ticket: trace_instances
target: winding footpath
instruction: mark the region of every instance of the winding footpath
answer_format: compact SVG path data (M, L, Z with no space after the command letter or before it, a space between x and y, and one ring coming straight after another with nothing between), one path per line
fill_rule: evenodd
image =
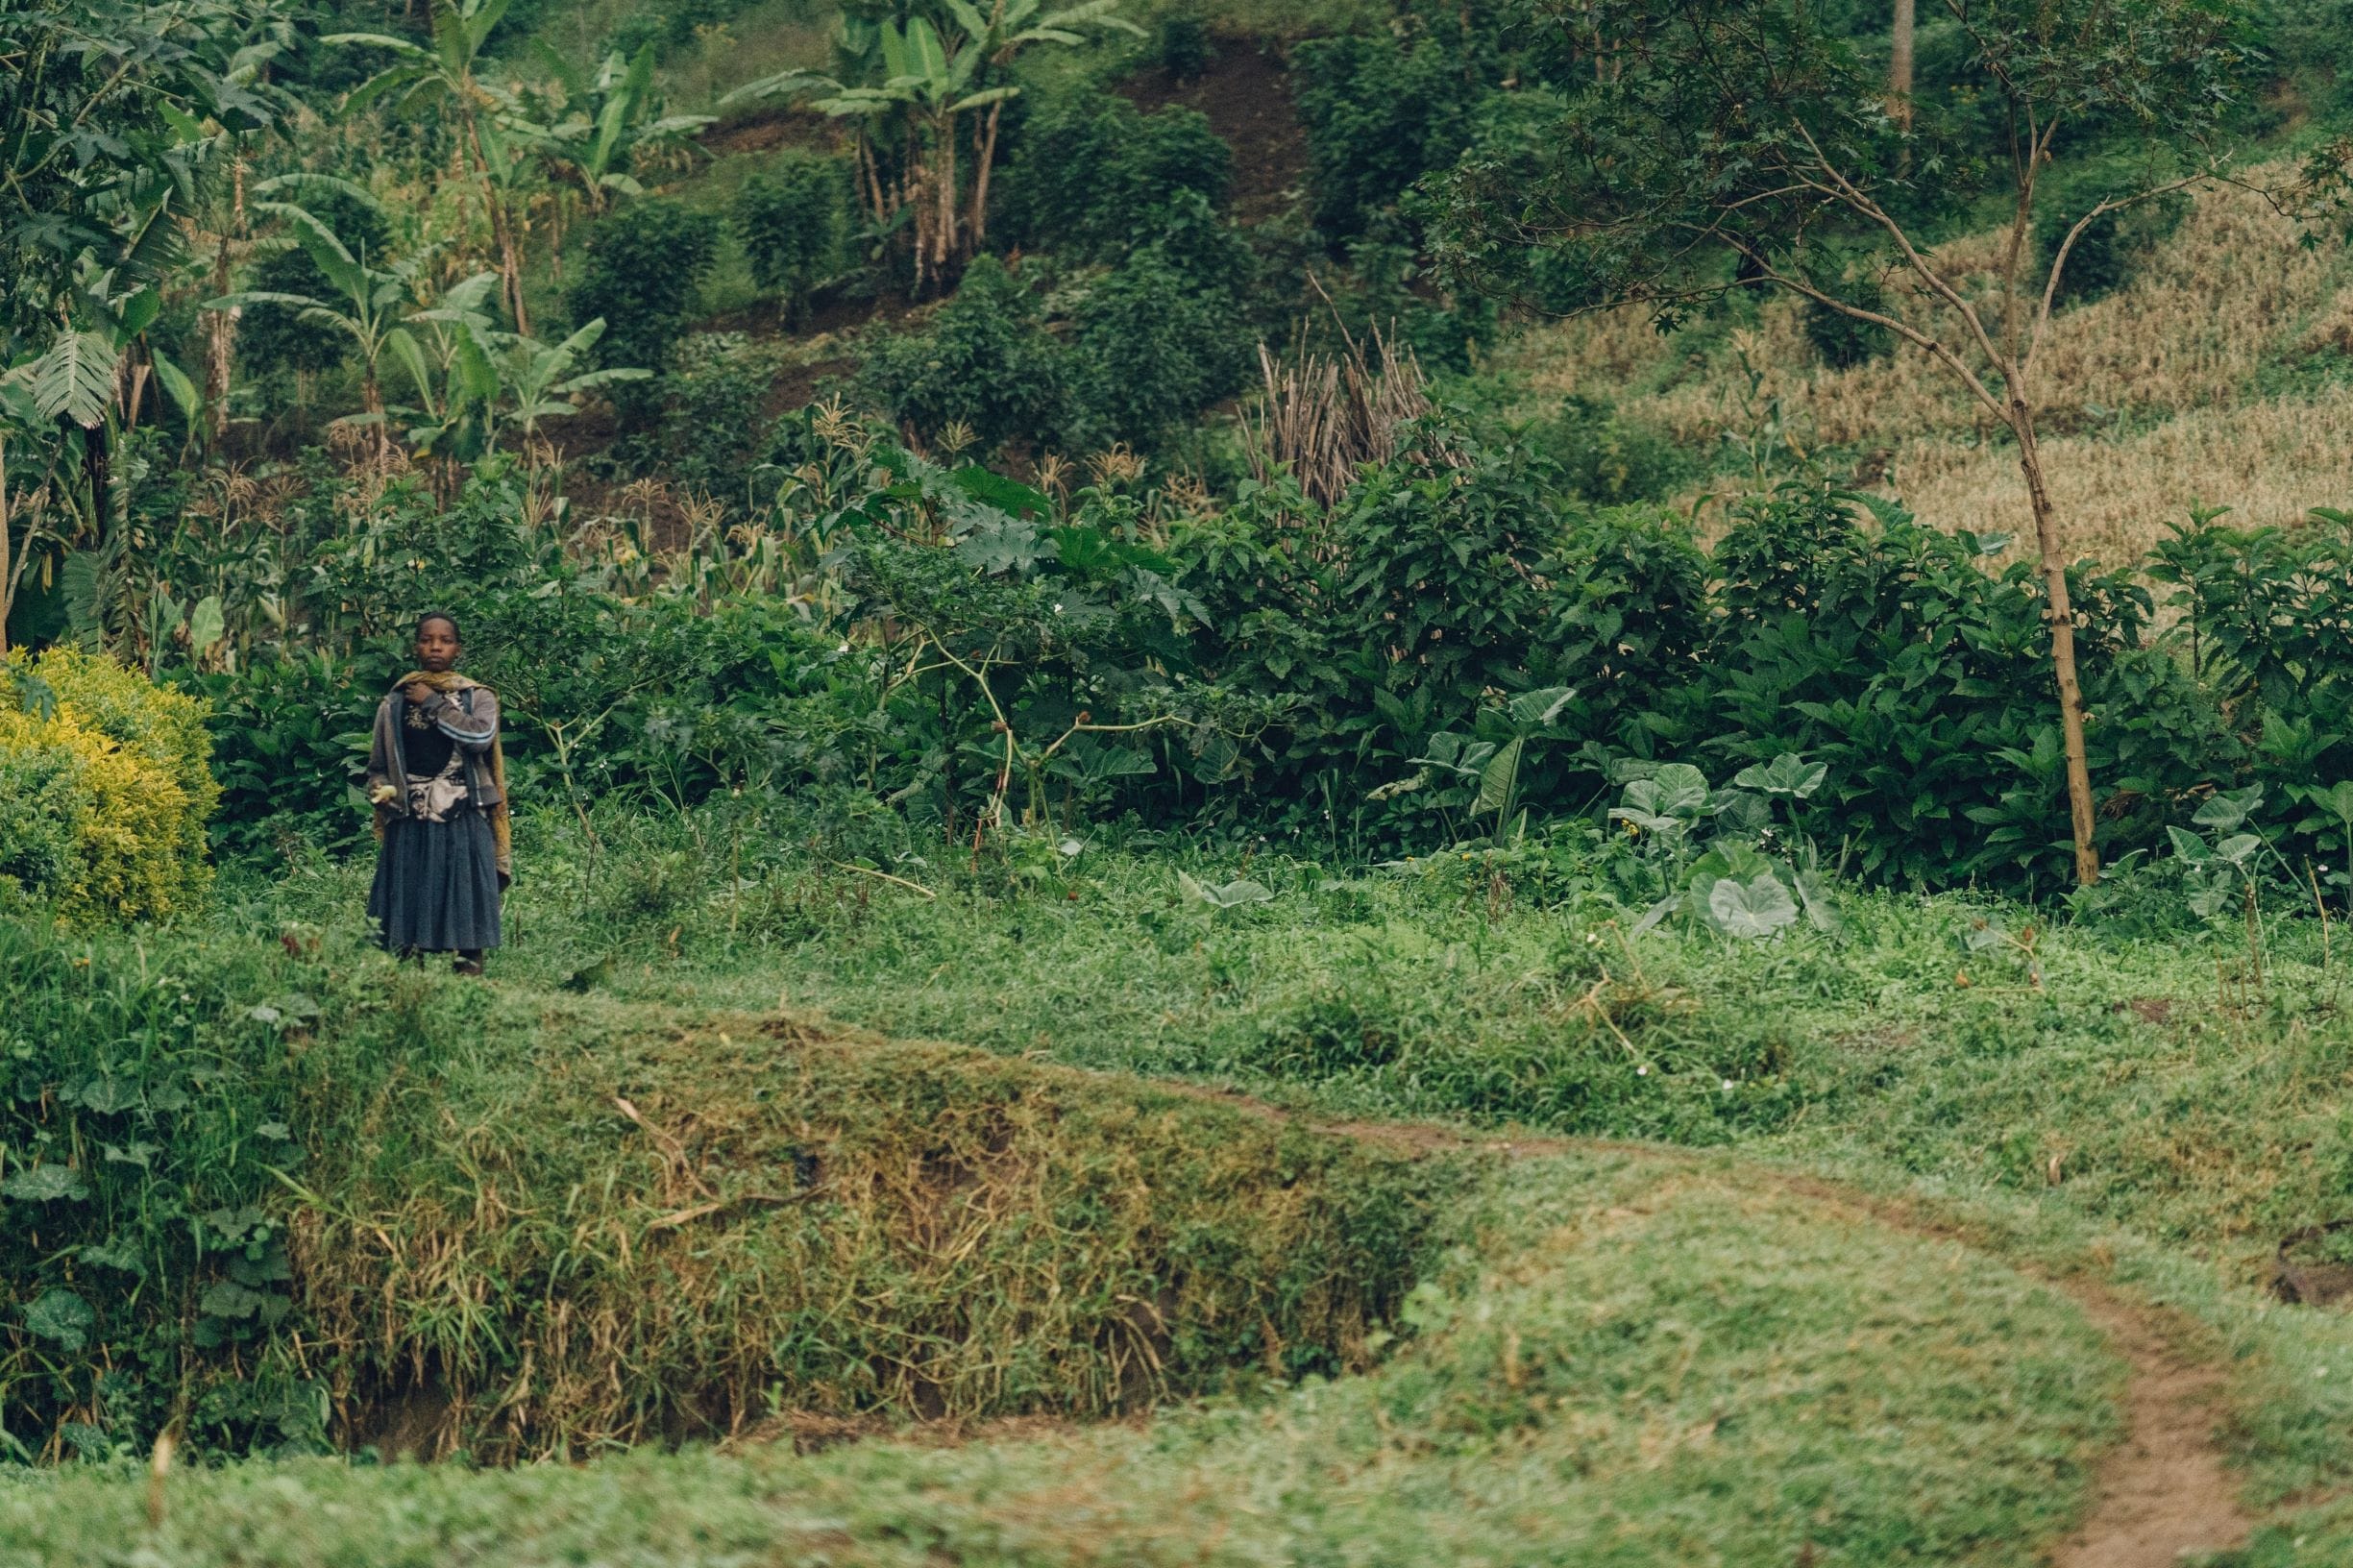
M2254 1524L2243 1509L2216 1435L2225 1416L2225 1375L2219 1364L2195 1353L2198 1329L2181 1314L2130 1300L2102 1284L1989 1254L1996 1262L2070 1296L2130 1369L2122 1402L2124 1436L2097 1466L2091 1507L2074 1532L2047 1554L2047 1568L2179 1568L2184 1556L2228 1551L2245 1544ZM1412 1156L1482 1150L1516 1158L1575 1153L1605 1153L1663 1162L1690 1156L1669 1145L1562 1138L1483 1139L1433 1123L1315 1120L1314 1129ZM1817 1207L1861 1222L1983 1249L1964 1229L1921 1214L1905 1204L1823 1179L1757 1165L1748 1171ZM1214 1090L1187 1090L1273 1119L1292 1119L1292 1113L1248 1096Z

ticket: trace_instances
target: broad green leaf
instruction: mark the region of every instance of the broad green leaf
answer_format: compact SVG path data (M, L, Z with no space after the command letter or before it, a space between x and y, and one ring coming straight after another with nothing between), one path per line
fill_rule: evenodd
M78 1171L61 1164L45 1164L15 1170L0 1183L0 1195L22 1202L80 1201L88 1195L88 1189Z
M1514 726L1524 731L1530 731L1551 724L1575 695L1571 687L1551 687L1520 694L1512 698L1508 707L1508 714Z
M2238 828L2261 803L2265 788L2260 783L2238 791L2217 794L2199 807L2193 819L2195 823L2228 832Z
M224 608L220 596L214 594L200 600L189 615L189 645L191 651L200 655L208 651L222 639L225 629Z
M60 336L32 367L32 392L37 410L46 419L65 418L86 430L103 425L109 405L112 403L119 352L109 338L95 331L68 331Z
M1806 764L1795 753L1780 753L1770 764L1753 765L1741 771L1731 782L1739 788L1753 790L1769 796L1801 799L1810 797L1827 778L1827 765L1822 763Z
M2205 842L2176 825L2168 824L2168 832L2178 855L2185 861L2193 865L2205 865L2214 858L2212 851Z
M928 85L944 86L947 74L947 59L936 30L928 19L919 15L910 19L903 33L907 59L905 73L919 77Z
M1705 814L1711 794L1704 775L1698 768L1685 764L1667 764L1658 768L1651 780L1660 792L1660 809L1669 814L1695 817Z
M1726 934L1751 941L1768 936L1795 922L1800 914L1788 889L1770 871L1744 883L1728 877L1718 880L1708 892L1707 908L1709 921Z
M150 359L159 384L187 424L192 426L202 412L202 396L186 375L169 358L160 352L151 350Z
M1515 738L1497 750L1482 772L1480 789L1474 807L1477 812L1500 812L1507 806L1515 790L1517 773L1525 744L1523 740Z
M26 1331L60 1347L68 1356L80 1352L86 1345L89 1334L96 1324L96 1312L86 1300L70 1289L52 1286L22 1310Z
M2217 845L2215 852L2218 857L2243 870L2264 842L2255 834L2240 834L2231 837Z

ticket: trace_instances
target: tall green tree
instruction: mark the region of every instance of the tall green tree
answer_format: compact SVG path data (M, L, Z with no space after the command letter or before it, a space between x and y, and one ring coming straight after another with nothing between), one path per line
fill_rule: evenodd
M2229 0L1940 0L1970 48L1970 70L1998 131L1989 146L1974 117L1890 113L1886 85L1816 5L1789 0L1549 0L1555 27L1610 39L1612 71L1565 98L1551 135L1463 159L1439 191L1440 257L1459 281L1573 309L1645 306L1664 315L1733 288L1777 288L1884 331L1932 359L2014 439L2039 550L2066 766L2075 876L2088 885L2099 870L2065 551L2038 438L2038 362L2073 243L2105 215L2227 175L2231 119L2253 52L2243 17ZM1989 290L1936 258L1924 226L1975 202L2002 210L2001 263ZM2102 143L2135 149L2082 212L2052 212L2052 167ZM1919 315L1870 303L1883 281L1907 284L1928 306ZM1828 238L1868 258L1841 276L1808 261ZM2033 233L2056 218L2066 233L2047 270L2033 266Z
M196 213L222 160L223 130L246 134L273 126L289 103L266 82L266 68L292 41L291 24L270 0L21 0L0 10L0 365L17 389L0 425L3 462L31 494L13 502L0 490L0 519L47 519L52 543L85 527L103 544L110 502L110 454L123 421L135 419L147 386L185 391L186 378L156 356L144 337L160 310L160 288L188 259L183 223ZM0 523L0 580L12 584L22 568L30 522ZM79 518L69 528L56 526L61 514Z
M269 304L297 311L300 321L348 337L359 359L363 418L375 428L379 456L389 453L390 441L381 391L380 367L386 352L402 353L401 341L409 335L401 324L402 306L412 299L414 266L374 267L351 252L327 225L302 207L287 203L257 202L255 209L283 218L328 287L322 296L265 290L244 290L206 303L206 309L221 310Z
M517 331L529 332L513 207L523 159L497 124L497 113L511 107L511 95L494 88L477 71L482 50L507 9L510 0L431 0L432 46L429 49L408 38L381 34L347 33L326 36L322 43L382 49L395 56L393 62L350 93L344 107L352 113L381 98L399 110L412 110L437 100L449 104L461 143L481 186L498 250L507 306Z
M876 223L885 225L911 209L917 289L945 281L985 237L987 201L1002 107L1022 89L1002 78L1020 53L1038 43L1080 44L1086 28L1140 29L1115 13L1119 0L1090 0L1042 16L1042 0L994 0L987 12L967 0L944 0L945 21L918 13L875 21L846 17L837 42L836 55L861 74L833 76L793 71L748 83L722 99L723 106L766 98L806 98L820 112L857 123L863 195ZM968 206L962 174L965 117L984 110L974 147L975 173ZM898 139L899 180L886 184L876 151L894 135Z

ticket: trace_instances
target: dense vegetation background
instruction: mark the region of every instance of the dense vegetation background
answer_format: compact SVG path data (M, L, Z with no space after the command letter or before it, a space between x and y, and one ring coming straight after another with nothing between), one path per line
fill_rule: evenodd
M2336 929L2353 897L2353 617L2340 29L2324 7L1652 5L448 0L42 0L0 15L5 321L0 324L0 1461L118 1461L170 1432L200 1455L578 1457L639 1442L1116 1415L1212 1397L1192 1426L767 1473L712 1554L851 1508L856 1551L1127 1561L1173 1517L1241 1555L1513 1540L1492 1489L1582 1478L1544 1517L1560 1539L1672 1514L1652 1560L2007 1561L2058 1538L2112 1426L2112 1360L2047 1272L2118 1277L2230 1342L2234 1442L2250 1496L2328 1514L2260 1540L2263 1563L2334 1560L2342 1327L2267 1318L2252 1288L2297 1246L2335 1265L2348 1159ZM506 714L521 857L499 988L457 989L368 950L364 730L425 609L453 611ZM1587 1149L1400 1144L1375 1123L1403 1115L1774 1151L1889 1192L1942 1191L1990 1262L1957 1293L1932 1278L1929 1238L1826 1225L1803 1191L1759 1202L1731 1164L1622 1167ZM530 1500L294 1468L281 1479L357 1500L331 1528L233 1478L175 1551L278 1529L342 1561L535 1515ZM34 1556L72 1556L127 1501L31 1487L0 1497ZM1805 91L1727 96L1709 29L1783 49ZM1002 1525L1051 1517L1066 1462L1120 1499L1083 1548ZM596 1500L548 1485L547 1553L594 1548ZM2048 607L2065 591L2083 724L2072 747ZM1267 1451L1358 1487L1327 1519ZM1874 1342L1850 1404L1854 1317L1925 1326ZM1757 169L1862 181L1795 200ZM642 1499L620 1538L692 1530ZM739 1473L681 1467L699 1510ZM2071 748L2094 810L2070 823ZM1727 1478L1778 1477L1762 1510Z

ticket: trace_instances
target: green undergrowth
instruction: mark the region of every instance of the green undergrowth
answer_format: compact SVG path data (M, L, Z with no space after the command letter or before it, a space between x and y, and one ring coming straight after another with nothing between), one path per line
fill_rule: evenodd
M1587 1135L1855 1151L1924 1176L2029 1192L2169 1242L2196 1244L2254 1271L2282 1234L2353 1210L2353 1024L2341 1012L2353 947L2314 921L2269 919L2261 992L2218 982L2245 967L2243 923L2192 919L2180 889L2149 884L2107 916L2084 921L1970 894L1842 894L1842 931L1747 943L1672 925L1633 935L1634 914L1555 869L1442 857L1391 870L1347 873L1292 856L1086 850L1036 872L938 853L892 863L932 897L824 856L792 853L732 880L728 840L639 821L591 870L577 840L546 821L513 907L522 941L497 964L511 984L550 987L590 971L600 991L637 1001L741 1008L807 1007L895 1038L937 1038L1097 1069L1205 1080L1342 1115L1434 1116ZM237 918L251 925L353 919L361 870L308 863L247 895ZM1269 896L1220 910L1186 888L1179 871L1211 888L1247 877Z
M2114 1364L2071 1308L2013 1272L2092 1276L2173 1311L2233 1373L2225 1438L2263 1529L2239 1566L2348 1561L2342 1427L2353 1415L2353 1323L2262 1294L2277 1238L2346 1213L2353 1115L2338 933L2267 910L2259 984L2240 920L2193 919L2167 883L2122 882L2102 918L2075 923L1988 898L1843 893L1841 932L1744 943L1672 923L1636 935L1629 913L1556 866L1448 858L1354 874L1272 853L1115 846L870 861L775 842L749 857L708 822L604 824L597 850L545 818L526 820L509 935L487 988L393 969L356 944L360 870L303 858L270 879L226 876L210 924L146 940L155 986L136 991L125 944L108 982L127 1003L249 1024L300 1070L277 1115L333 1130L287 1174L237 1201L283 1205L318 1431L392 1452L546 1453L755 1425L766 1410L1107 1413L1194 1391L1213 1397L1132 1426L791 1457L773 1449L602 1458L588 1472L254 1465L175 1481L169 1560L197 1562L247 1531L285 1562L713 1560L801 1544L842 1562L1331 1561L1516 1560L1511 1540L1559 1540L1565 1562L1833 1561L2030 1562L2080 1504L2082 1465L2113 1429ZM1232 1289L1203 1297L1192 1361L1115 1287L1094 1315L1024 1268L1091 1269L1041 1185L1082 1193L1086 1225L1173 1279L1203 1259ZM1394 1157L1303 1130L1319 1122L1405 1116L1718 1146L1647 1158ZM96 1465L0 1493L34 1561L127 1539L136 1496ZM811 1259L852 1282L860 1355L829 1362L787 1332ZM1778 1195L1768 1165L1832 1176L1918 1210L1946 1241ZM801 1186L840 1191L854 1145L873 1202L854 1224L821 1223ZM925 1129L915 1144L809 1109L889 1102ZM1137 1075L1247 1090L1293 1115L1275 1117ZM81 1005L60 1038L119 1037L130 1015ZM893 1227L945 1191L969 1224ZM102 1195L131 1173L100 1150L78 1166ZM1022 1229L1051 1209L1053 1247L1026 1254ZM1180 1373L1136 1387L1138 1345ZM884 1041L958 1039L988 1054Z
M581 1468L352 1467L310 1460L177 1476L167 1485L163 1527L148 1531L136 1476L63 1471L0 1492L0 1564L124 1561L376 1565L802 1561L843 1564L1447 1563L2023 1563L2065 1530L2081 1503L2091 1459L2112 1435L2120 1368L2070 1301L1953 1244L1848 1224L1714 1164L1582 1154L1494 1166L1465 1206L1476 1237L1415 1289L1413 1343L1371 1375L1177 1410L1142 1428L1116 1426L944 1450L877 1442L803 1458L777 1447L630 1456Z
M14 1458L88 1456L144 1444L167 1425L216 1453L348 1445L516 1458L734 1431L779 1409L848 1416L1106 1415L1242 1382L1360 1369L1412 1280L1444 1182L1439 1170L1203 1097L972 1051L583 997L469 987L404 968L334 934L67 939L0 922L0 1425Z

